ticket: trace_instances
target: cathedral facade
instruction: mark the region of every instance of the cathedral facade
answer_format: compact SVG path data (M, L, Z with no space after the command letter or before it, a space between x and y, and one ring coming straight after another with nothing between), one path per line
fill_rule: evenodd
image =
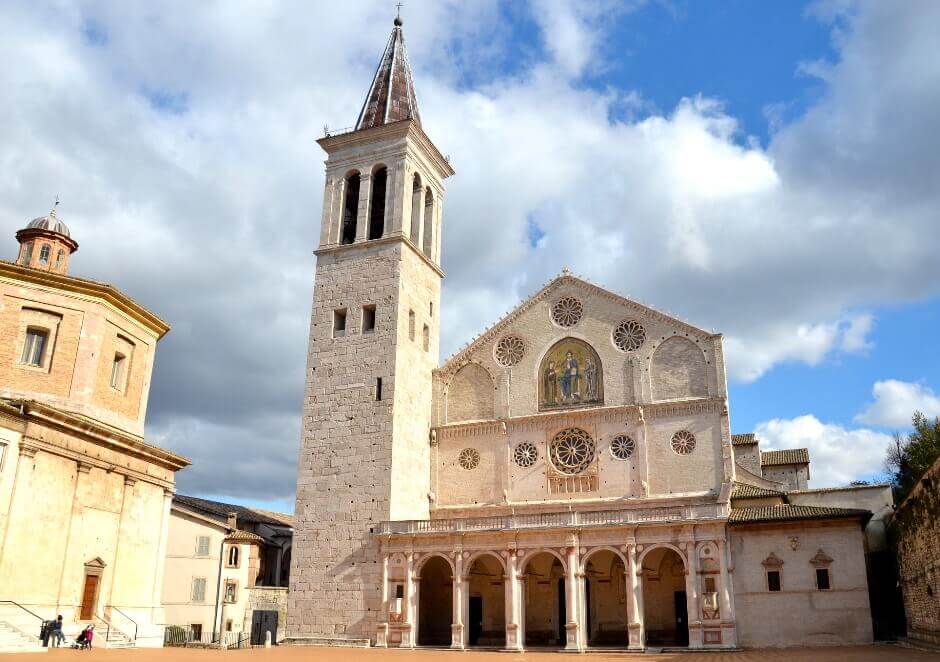
M543 645L578 651L600 646L638 650L659 646L703 648L861 642L873 639L865 554L881 541L877 524L892 501L884 487L809 491L809 458L805 449L762 453L754 435L731 435L722 338L564 271L443 364L438 366L443 181L455 173L422 128L400 21L396 22L354 129L318 141L328 155L308 359L287 634L296 643L354 643L383 646L491 646L514 650Z

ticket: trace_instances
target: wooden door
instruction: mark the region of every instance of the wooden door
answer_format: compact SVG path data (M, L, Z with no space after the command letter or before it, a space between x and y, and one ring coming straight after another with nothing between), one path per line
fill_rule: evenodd
M80 620L86 621L93 619L95 611L96 601L100 577L96 575L85 575L85 579L80 612Z

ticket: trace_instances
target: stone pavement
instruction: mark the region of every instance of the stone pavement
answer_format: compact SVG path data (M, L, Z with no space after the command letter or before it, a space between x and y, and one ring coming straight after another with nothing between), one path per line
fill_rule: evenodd
M75 651L68 649L55 649L37 657L33 654L0 654L0 662L63 662L77 660L84 662L108 661L115 662L277 662L429 662L545 662L564 660L566 656L560 652L550 651L511 653L488 651L467 652L423 649L414 650L294 647L232 651L175 648L157 649ZM645 662L921 662L940 661L940 654L888 645L754 650L724 653L629 654L618 652L594 652L586 654L586 659L592 662L635 659Z

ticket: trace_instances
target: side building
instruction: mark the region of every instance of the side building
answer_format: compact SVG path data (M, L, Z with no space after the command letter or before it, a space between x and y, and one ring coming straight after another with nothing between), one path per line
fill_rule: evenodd
M288 515L177 494L174 498L171 510L163 595L166 616L168 645L185 645L198 642L226 647L264 644L266 632L270 631L273 643L284 638L284 634L293 528L293 518Z
M66 635L74 635L87 624L95 624L101 641L109 645L161 646L163 641L162 574L175 472L189 465L188 460L144 441L144 421L157 342L170 330L167 323L111 285L68 275L67 267L78 245L54 210L16 233L21 246L16 262L0 261L0 631L4 632L2 648L35 648L41 621L63 615Z

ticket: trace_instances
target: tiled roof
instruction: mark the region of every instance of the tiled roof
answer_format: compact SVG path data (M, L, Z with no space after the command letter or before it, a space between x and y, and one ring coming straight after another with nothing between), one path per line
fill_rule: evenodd
M762 498L784 496L783 492L778 491L767 488L755 486L739 482L735 482L731 496L732 499Z
M766 451L761 452L761 466L767 466L793 464L809 464L809 456L808 449L804 448L798 448L796 449L790 449Z
M400 19L396 19L395 24L356 124L356 130L372 128L400 121L411 119L420 125L420 120L410 64L407 57Z
M173 498L174 502L182 506L198 511L222 522L226 522L228 514L232 512L237 513L237 522L255 522L273 526L294 527L294 518L289 515L257 509L253 509L237 505L177 494Z
M869 510L829 507L807 506L800 505L782 504L783 505L752 507L732 508L728 523L737 524L783 521L863 518L871 514Z
M754 433L748 433L744 434L731 434L732 445L735 446L751 445L759 443Z
M256 534L250 532L239 530L237 530L226 536L226 541L249 542L263 542L264 538Z

